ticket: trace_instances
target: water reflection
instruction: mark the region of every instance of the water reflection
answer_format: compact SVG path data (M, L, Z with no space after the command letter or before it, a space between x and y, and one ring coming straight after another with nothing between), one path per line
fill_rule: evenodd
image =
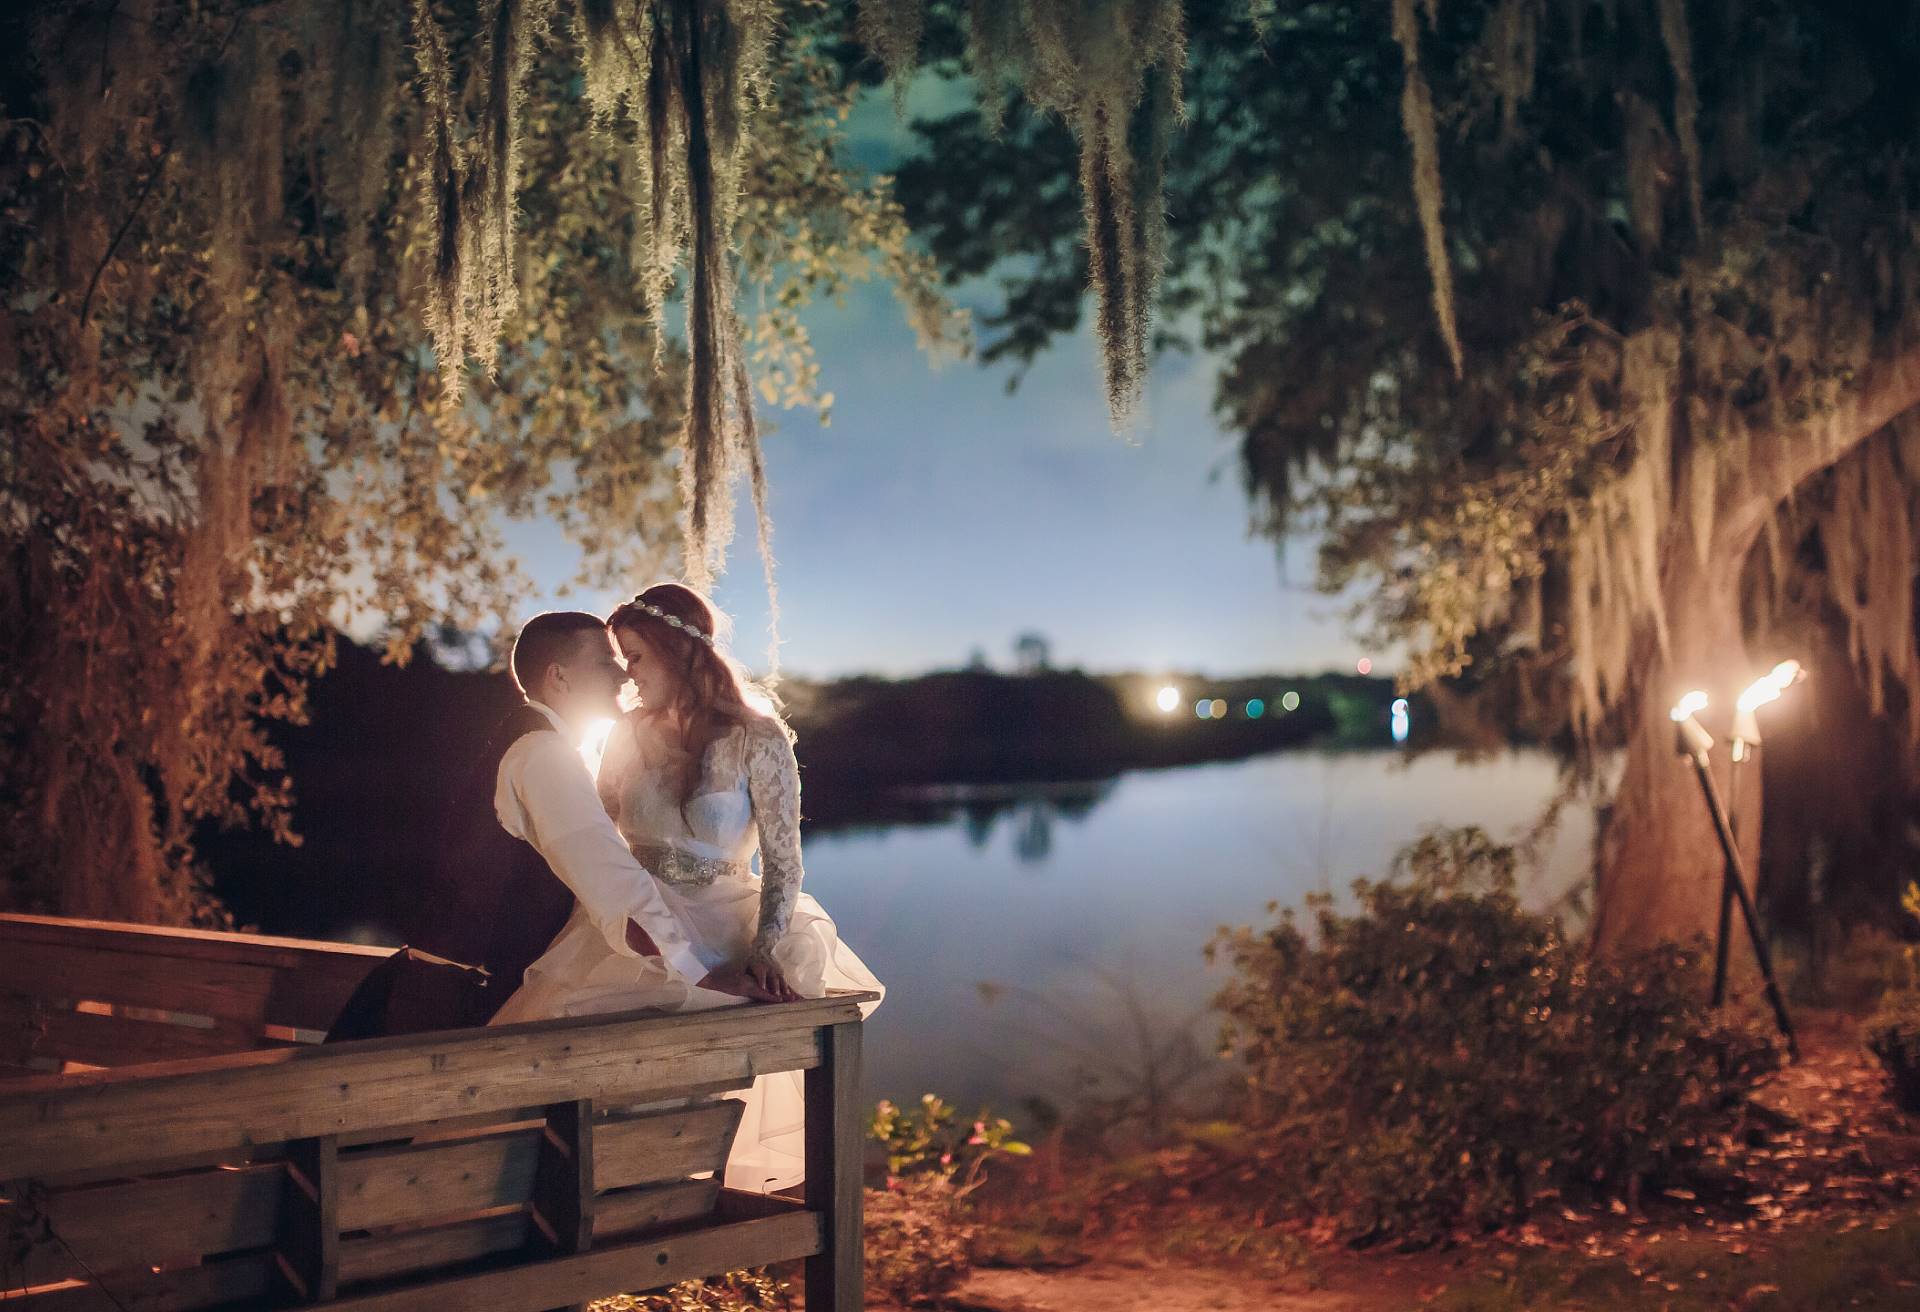
M899 790L863 800L859 819L809 827L809 840L824 834L883 834L902 827L957 827L971 849L986 850L1003 827L1011 836L1011 851L1018 864L1044 865L1054 850L1056 824L1080 824L1115 793L1118 779L1061 783L1006 785L956 785ZM843 814L849 808L834 806L833 811Z
M889 999L868 1025L869 1092L899 1100L929 1089L964 1103L985 1100L1011 1110L1036 1097L1052 1107L1154 1103L1190 1086L1175 1076L1187 1054L1211 1054L1218 1031L1208 1006L1222 979L1203 961L1203 947L1221 925L1264 923L1270 904L1296 905L1308 891L1344 892L1353 877L1383 875L1397 851L1433 824L1479 824L1504 842L1521 838L1561 790L1558 766L1547 753L1519 751L1464 759L1438 752L1409 758L1402 752L1284 753L1236 763L1137 773L1109 783L924 792L881 800L886 818L809 831L806 877L850 943L889 986ZM1545 907L1583 880L1591 845L1592 808L1576 802L1533 855L1524 896Z

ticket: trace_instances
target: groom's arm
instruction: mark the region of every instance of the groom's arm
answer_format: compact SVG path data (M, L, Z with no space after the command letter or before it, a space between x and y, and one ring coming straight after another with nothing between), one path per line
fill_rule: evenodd
M627 956L658 956L690 982L697 983L708 974L679 919L664 900L653 877L636 861L603 807L591 777L577 752L557 733L540 732L523 736L502 760L496 804L502 824L511 833L528 841L573 893L613 950ZM630 941L629 923L642 931L637 941Z

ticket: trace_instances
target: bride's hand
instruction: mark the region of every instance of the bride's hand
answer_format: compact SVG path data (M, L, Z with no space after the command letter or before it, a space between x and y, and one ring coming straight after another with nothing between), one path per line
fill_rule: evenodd
M752 1002L770 1003L783 1000L763 988L750 978L743 968L733 965L724 965L711 971L697 982L697 987L742 998Z
M744 971L748 978L779 1001L797 1001L802 996L790 986L779 966L770 957L750 956L744 966Z

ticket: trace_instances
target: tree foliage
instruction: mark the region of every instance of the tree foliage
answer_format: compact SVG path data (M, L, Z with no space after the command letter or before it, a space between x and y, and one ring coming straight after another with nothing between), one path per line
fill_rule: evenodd
M1542 732L1569 726L1582 746L1634 741L1611 833L1651 836L1633 862L1651 879L1713 860L1703 817L1682 813L1658 714L1681 686L1708 685L1724 703L1748 676L1746 642L1763 643L1786 608L1837 608L1854 634L1855 677L1907 707L1920 670L1906 594L1916 571L1907 414L1919 400L1913 157L1920 23L1912 4L1539 0L1384 6L1335 2L1276 8L1259 29L1237 4L1195 0L1189 7L1188 124L1168 157L1169 319L1223 361L1216 407L1242 440L1243 472L1264 526L1318 534L1322 582L1361 590L1376 636L1409 649L1408 683L1460 678ZM982 356L1028 356L1078 321L1081 276L1049 183L1072 166L1055 126L1016 115L998 137L972 111L923 126L928 156L902 170L903 198L952 277L1004 269L1005 304ZM976 201L979 178L1019 178L1022 193L996 213Z
M1166 259L1165 166L1176 123L1182 116L1182 78L1187 59L1182 0L976 0L935 9L927 0L861 0L859 33L896 82L904 106L904 86L916 68L929 18L936 19L927 54L935 60L960 60L979 86L981 122L995 132L1002 125L1010 92L1019 92L1032 111L1055 119L1076 145L1081 246L1093 287L1096 327L1110 416L1117 430L1129 427L1142 394L1156 293Z
M0 694L4 898L11 904L138 919L186 919L203 909L190 852L196 823L261 821L284 830L289 796L265 723L300 715L304 680L326 667L333 624L379 625L398 660L435 624L505 623L524 585L501 538L506 522L540 514L574 535L596 580L659 567L672 547L677 451L698 344L669 333L661 249L634 198L641 136L600 82L579 77L591 10L488 1L410 7L397 0L121 0L12 9L0 77L0 277L9 311L0 333L0 589L9 677ZM826 11L797 2L764 51L759 129L730 146L735 272L714 293L749 307L731 359L751 362L762 403L824 404L797 309L859 277L890 277L921 334L937 345L957 332L883 180L856 176L833 151L853 94L823 53ZM659 148L683 160L686 124Z
M1424 151L1398 107L1406 60L1374 7L1319 3L1274 15L1260 36L1236 3L1191 5L1190 120L1170 163L1172 311L1188 337L1224 356L1219 411L1244 436L1247 482L1279 523L1328 529L1327 582L1366 577L1379 585L1374 613L1394 636L1416 640L1415 683L1460 671L1476 638L1486 650L1536 630L1533 591L1553 556L1590 574L1588 589L1557 587L1562 634L1581 601L1634 631L1636 584L1651 568L1640 547L1659 528L1625 504L1649 499L1634 477L1654 478L1669 505L1679 492L1700 502L1688 530L1710 538L1720 483L1765 480L1739 449L1831 409L1851 384L1909 344L1913 266L1904 163L1914 104L1902 78L1914 27L1897 5L1844 17L1785 3L1716 10L1706 42L1689 40L1684 5L1495 2L1446 6L1421 46L1444 150L1446 241L1465 270L1457 298L1470 374L1458 385L1445 366L1453 352L1417 294L1431 248L1422 234ZM903 196L951 277L977 276L1020 256L982 358L1028 358L1076 322L1082 273L1047 185L1067 168L1057 126L1021 115L996 139L977 110L918 125L928 149L901 170ZM1585 711L1601 714L1624 663L1597 659L1579 678ZM1033 197L1004 208L970 199L984 176L997 198ZM1703 50L1710 62L1683 77L1676 62ZM1592 542L1594 524L1623 529L1614 543ZM1687 463L1725 455L1695 481Z

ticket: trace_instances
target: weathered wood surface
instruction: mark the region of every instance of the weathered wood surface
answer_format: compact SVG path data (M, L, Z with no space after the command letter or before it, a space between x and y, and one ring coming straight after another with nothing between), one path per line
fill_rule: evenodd
M814 1213L801 1212L693 1230L677 1235L648 1239L501 1270L442 1280L430 1287L346 1297L328 1305L339 1312L423 1312L429 1309L483 1308L490 1312L535 1312L558 1305L587 1301L624 1288L655 1288L687 1279L743 1267L760 1266L808 1254L819 1247L820 1221Z
M651 1229L670 1222L707 1215L714 1210L722 1190L717 1172L712 1178L640 1186L598 1196L594 1203L593 1238L596 1243Z
M94 1066L132 1065L280 1046L293 1040L317 1041L354 988L388 949L0 913L0 1066L21 1068L0 1072L0 1079L31 1071L58 1071L68 1062Z
M819 1248L819 1221L812 1212L793 1212L598 1247L585 1254L484 1271L361 1295L349 1294L324 1304L326 1308L370 1312L405 1309L426 1312L484 1308L488 1312L535 1311L567 1302L581 1302L613 1292L653 1289L689 1278L805 1257ZM26 1312L162 1312L227 1305L259 1306L274 1290L271 1258L250 1254L190 1267L124 1273L116 1281L37 1292L20 1303ZM514 1250L522 1244L528 1223L524 1213L512 1213L460 1227L343 1244L341 1283L363 1285L428 1267L456 1266Z
M808 1259L806 1279L808 1312L860 1312L864 1307L864 1278L862 1149L866 1129L861 1098L862 1030L857 1018L824 1029L820 1062L806 1073L805 1182L806 1207L822 1224L821 1251Z
M287 1145L280 1204L275 1231L276 1276L291 1290L294 1301L321 1302L332 1298L338 1290L340 1249L338 1143L328 1136L295 1141Z
M277 1162L226 1170L215 1169L57 1191L43 1201L48 1222L79 1257L96 1266L117 1251L147 1256L149 1262L260 1247L270 1243L285 1176L283 1166ZM57 1279L83 1270L66 1258L57 1267L39 1266L35 1274ZM65 1258L64 1250L54 1249L49 1256Z
M136 925L0 913L0 991L96 999L219 1017L258 1019L273 1025L324 1031L352 991L392 949L266 936Z
M109 1011L108 1004L87 1000L72 1002L0 992L0 1061L22 1066L21 1074L51 1073L28 1065L56 1066L63 1061L95 1066L131 1065L285 1046L284 1041L266 1036L264 1026L203 1017L183 1017L156 1009L126 1007L122 1012Z
M284 1161L274 1161L60 1189L42 1199L47 1221L66 1243L40 1253L28 1275L36 1282L82 1276L90 1269L101 1271L262 1247L276 1242L281 1206L290 1196ZM543 1123L519 1121L456 1138L432 1139L338 1153L335 1169L336 1228L345 1232L381 1230L520 1207L531 1196ZM593 1169L599 1192L590 1215L593 1236L616 1235L710 1211L719 1191L718 1181L686 1178L722 1168L743 1110L741 1102L729 1100L595 1123ZM452 1243L444 1262L493 1251L458 1235L435 1240L429 1234L415 1244ZM363 1244L349 1249L342 1261L346 1280L375 1260Z
M745 1105L736 1099L720 1099L701 1106L606 1118L596 1132L594 1168L598 1188L605 1190L669 1181L708 1168L717 1153L723 1159L740 1122Z
M743 1083L762 1073L809 1069L820 1059L816 1028L858 1018L857 995L670 1017L627 1013L312 1047L301 1047L15 1081L0 1087L0 1133L8 1176L35 1176L329 1134L343 1135L435 1117L476 1115L576 1097L635 1103L655 1089L728 1081Z
M299 942L0 916L0 1064L21 1050L45 1060L20 1034L28 1022L59 1025L69 1061L83 1040L108 1060L136 1055L141 1064L0 1081L0 1204L38 1212L59 1241L36 1243L3 1302L33 1312L110 1309L164 1312L288 1303L361 1309L468 1307L550 1309L740 1267L808 1257L813 1305L841 1310L858 1298L860 1150L865 1128L857 1103L860 995L677 1016L631 1013L333 1045L258 1047L274 1028L315 1030L384 952ZM715 1094L781 1069L808 1071L809 1206L728 1194L719 1181L743 1105ZM177 1030L195 1032L201 1056L153 1062L150 1055L182 1051Z
M15 1294L21 1308L33 1312L160 1312L219 1307L259 1308L265 1305L273 1288L274 1264L270 1254L258 1253L196 1265L118 1273L97 1283L75 1284Z
M341 1159L341 1227L346 1230L368 1229L488 1208L527 1199L533 1186L541 1143L547 1132L543 1123L521 1123L467 1138L429 1141L349 1153ZM744 1108L740 1101L729 1099L703 1105L596 1122L592 1139L592 1178L599 1191L679 1180L722 1163Z

